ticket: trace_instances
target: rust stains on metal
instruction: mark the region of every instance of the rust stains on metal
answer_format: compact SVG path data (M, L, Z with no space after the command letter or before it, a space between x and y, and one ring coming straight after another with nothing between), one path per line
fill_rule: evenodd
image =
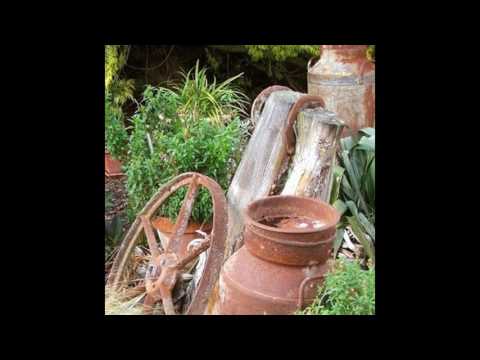
M369 61L366 55L367 45L322 45L320 60L312 65L310 60L308 66L308 93L312 95L320 95L325 101L326 109L335 112L350 127L343 130L343 136L347 136L364 127L374 127L375 75L375 67L373 62Z
M284 134L286 145L286 150L288 155L292 155L295 149L295 136L293 127L298 115L299 111L306 107L325 107L325 103L323 99L319 96L308 95L304 95L298 99L290 110L287 120L287 126Z
M245 216L246 227L245 232L245 245L253 254L265 260L290 265L307 265L323 263L327 260L336 231L336 225L339 220L339 215L334 208L325 203L320 203L314 199L302 197L285 195L267 197L254 202L247 208ZM284 227L266 225L265 222L271 223L277 220ZM297 224L298 220L308 218L309 222L301 222ZM293 223L298 225L292 227Z
M192 299L184 314L204 314L210 294L218 278L225 251L225 242L227 230L227 208L226 201L222 188L213 180L208 177L198 173L185 173L178 176L162 187L152 198L139 214L124 238L108 279L107 285L118 289L122 284L127 263L142 231L146 233L148 244L152 255L144 280L146 292L144 303L144 309L147 314L152 313L155 303L161 301L166 315L173 315L177 314L172 296L172 292L179 281L189 278L182 275L185 268L199 255L208 250L205 267ZM178 239L186 230L199 185L205 187L210 193L213 204L213 211L212 230L209 236L196 242L189 247L186 254L182 251ZM154 213L164 202L167 198L179 188L189 184L189 189L185 198L174 228L174 234L163 251L161 251L152 231L151 218Z
M105 153L105 175L108 177L117 177L122 176L124 175L122 171L122 164L117 160L113 158L107 153Z
M248 206L246 213L245 244L227 260L222 270L219 281L219 290L213 314L291 314L300 308L312 302L316 294L317 286L323 282L323 276L330 268L329 259L339 215L335 209L323 201L295 196L272 196L255 201Z

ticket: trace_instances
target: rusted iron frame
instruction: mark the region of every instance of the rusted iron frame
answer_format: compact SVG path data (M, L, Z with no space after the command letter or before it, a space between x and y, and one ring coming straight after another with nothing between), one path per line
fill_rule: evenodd
M306 284L312 281L317 280L323 279L325 276L324 274L321 275L308 277L304 279L301 283L299 287L298 300L297 304L297 308L301 310L304 306L304 291Z
M264 301L273 304L276 306L281 305L279 306L288 305L294 303L297 309L300 310L304 308L305 304L305 289L307 284L312 281L319 280L325 277L325 274L313 276L306 277L300 284L298 290L297 296L292 298L282 298L275 296L270 295L257 291L259 290L253 291L239 283L224 273L223 276L223 281L228 284L228 286L234 289L240 293L244 296L250 297L260 301ZM315 298L307 298L307 300L311 301Z
M198 192L197 176L194 175L188 189L187 193L184 198L182 206L177 217L175 225L172 231L172 235L168 243L166 251L169 252L174 252L178 254L180 253L180 248L181 244L176 240L184 234L188 224L196 197Z
M151 223L145 216L141 215L140 218L144 231L146 235L149 248L152 255L152 257L158 257L161 253L158 247L158 245L155 239L155 237Z
M178 270L182 269L202 253L207 250L210 246L210 239L205 239L200 245L186 255L186 256L179 260L175 266Z
M118 288L128 259L137 241L142 229L146 232L148 238L150 218L153 214L174 191L183 186L190 184L186 197L175 226L175 241L170 241L165 252L152 259L151 263L157 262L161 269L161 273L155 283L151 283L150 278L151 274L147 271L145 282L150 290L144 301L144 311L150 314L153 310L153 306L160 297L164 303L164 309L166 314L175 314L171 297L171 292L179 276L179 270L201 253L209 248L211 249L207 257L205 268L186 314L202 314L206 306L209 295L216 281L224 256L227 220L227 209L226 200L222 189L215 181L199 173L185 173L178 176L162 187L150 200L139 214L127 233L121 245L108 279L107 285ZM208 241L204 241L186 257L179 260L174 251L176 247L176 238L184 232L190 216L197 188L199 184L207 188L211 195L214 212L212 232ZM152 241L153 230L150 235L149 246L155 249L156 241ZM164 266L159 265L164 259L169 260Z
M170 256L162 261L170 260L171 262L165 265L160 261L161 272L154 284L149 286L147 297L150 296L154 299L153 303L161 299L163 304L165 313L168 315L176 315L173 304L172 293L174 287L180 275L180 270L182 269L203 252L207 250L210 246L210 240L206 239L196 248L186 256L178 260L174 252L167 252L165 256ZM144 308L145 312L150 312L151 302L153 301L149 300Z
M278 91L293 91L288 87L280 85L274 85L269 87L268 87L261 91L257 96L252 104L251 111L251 121L255 126L256 124L256 116L260 111L260 110L268 98L273 92Z
M298 247L316 247L326 245L332 243L335 237L335 230L332 236L326 240L323 240L315 242L296 241L290 240L282 240L281 238L282 234L292 234L301 235L307 232L295 231L292 229L286 229L284 233L278 232L278 237L273 237L268 235L264 233L259 233L255 227L249 227L249 231L255 235L261 238L265 238L277 244ZM325 231L324 228L320 230ZM272 231L269 233L273 235ZM314 231L309 232L313 233Z
M311 107L315 107L319 106L323 108L325 107L325 103L323 99L319 96L311 95L304 95L297 100L290 110L287 120L287 126L284 133L284 137L286 145L286 150L288 155L293 155L295 148L295 135L293 127L299 112L307 105Z

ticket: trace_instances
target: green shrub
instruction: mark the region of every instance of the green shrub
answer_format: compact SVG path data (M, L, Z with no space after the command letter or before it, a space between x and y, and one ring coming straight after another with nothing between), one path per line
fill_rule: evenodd
M319 292L314 302L302 311L297 312L298 315L375 315L375 271L372 267L368 270L362 270L359 264L355 261L337 260L333 271L327 274L323 286L319 288Z
M123 122L123 113L120 107L114 104L111 100L111 97L108 93L105 98L105 143L108 151L114 158L125 161L128 141L128 135Z
M200 120L191 127L188 137L182 132L165 134L160 131L156 131L151 135L153 152L149 149L146 132L141 123L134 123L134 129L130 143L131 154L127 167L127 188L129 203L130 217L135 216L162 185L181 173L193 171L201 173L215 179L223 189L227 189L237 163L238 157L237 151L241 136L242 127L238 117L224 127L217 127L205 120ZM198 195L192 213L192 220L197 221L209 220L211 216L211 204L208 191L201 190ZM186 188L181 188L165 202L160 211L160 215L175 219L181 206L186 192Z
M242 95L232 88L231 83L236 77L217 85L215 81L209 84L205 76L205 69L199 70L198 63L196 67L186 74L183 85L177 85L174 90L149 86L145 89L143 99L132 119L132 131L128 144L128 160L125 167L127 178L126 186L128 194L128 215L132 220L161 186L179 174L186 172L198 172L213 178L223 189L227 189L240 156L239 149L246 134L245 127L240 120L239 115L242 111ZM210 197L207 190L200 190L192 212L192 220L198 222L208 221L212 214ZM175 220L186 193L186 188L182 188L169 198L160 209L160 215ZM216 116L222 116L220 122ZM194 77L189 79L193 71ZM223 116L228 115L228 120Z

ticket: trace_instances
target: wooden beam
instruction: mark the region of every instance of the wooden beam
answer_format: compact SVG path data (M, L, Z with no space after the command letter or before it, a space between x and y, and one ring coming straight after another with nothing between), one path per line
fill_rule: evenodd
M343 121L339 120L335 113L319 108L301 110L294 126L296 138L295 151L290 169L289 175L281 194L284 195L293 195L309 197L319 199L328 202L330 196L333 164L335 163L336 149L343 126Z

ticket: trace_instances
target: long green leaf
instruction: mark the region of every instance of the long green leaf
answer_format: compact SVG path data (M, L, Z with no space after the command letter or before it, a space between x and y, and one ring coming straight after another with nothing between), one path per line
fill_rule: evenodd
M349 177L349 179L355 191L360 204L361 209L366 213L368 213L368 209L361 191L358 175L358 171L355 171L352 165L348 156L348 152L344 151L342 153L342 158L343 164L345 167Z
M362 245L367 253L368 257L372 260L373 264L375 264L375 253L373 244L366 238L362 230L361 231L361 226L357 219L356 218L352 216L353 217L348 217L347 219L351 227L352 231L359 240Z
M361 150L363 150L375 152L375 136L370 136L372 137L362 137L360 141L358 143L356 147L356 149Z
M342 200L338 199L332 204L339 213L341 217L344 214L348 207L347 206Z
M353 148L355 144L354 140L351 136L349 137L348 137L340 139L340 141L341 149L344 151L349 151Z
M358 217L358 210L356 205L353 201L349 200L345 202L345 204L350 211L353 216Z
M346 176L343 176L341 180L341 190L346 196L349 199L355 200L356 198L354 191L351 186Z
M363 128L358 131L361 133L363 133L367 135L368 136L375 136L375 128L374 128L366 127L368 128Z
M342 179L345 169L340 166L336 165L334 165L333 172L333 177L332 181L333 181L331 193L330 198L330 204L333 204L338 198L340 193L340 189L342 181Z
M242 72L226 80L219 85L216 89L217 92L221 90L225 87L230 83L240 77L243 76L244 73Z
M363 227L363 228L371 238L374 243L375 241L375 228L373 224L369 221L363 213L359 213L358 215L358 219L361 224Z
M365 194L366 194L367 202L370 206L374 204L375 194L375 179L374 168L375 157L374 153L370 153L370 159L366 163L363 175L361 181L361 186Z

